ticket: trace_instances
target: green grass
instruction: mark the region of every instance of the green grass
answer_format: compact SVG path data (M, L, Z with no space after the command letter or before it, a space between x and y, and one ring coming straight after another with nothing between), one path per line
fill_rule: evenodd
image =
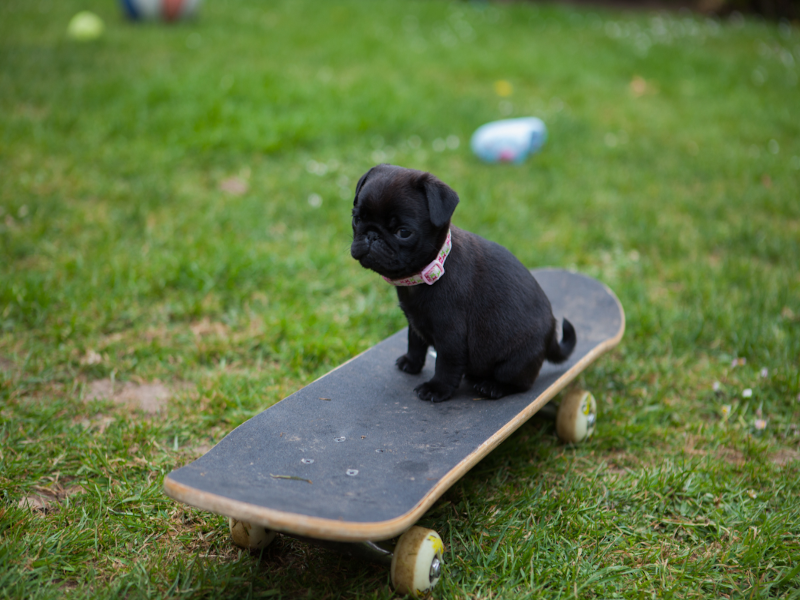
M223 518L177 504L161 493L163 475L200 454L235 426L404 325L392 289L349 257L349 213L355 181L374 163L385 161L435 172L462 196L453 222L508 247L529 266L567 266L600 278L616 291L627 311L627 332L623 344L580 377L601 403L596 437L577 448L559 445L550 422L529 422L448 492L421 521L446 539L448 566L435 598L596 597L800 597L800 156L800 30L754 21L717 22L680 14L626 13L535 4L427 1L206 1L199 21L169 26L124 23L111 1L4 0L0 11L0 597L389 597L388 569L351 560L284 537L259 556L231 547ZM545 119L551 136L543 151L519 167L482 165L467 148L471 131L488 120L529 113ZM159 384L173 393L157 415L97 396L97 380L126 385ZM95 43L75 43L64 36L69 17L89 7L106 19L107 34ZM224 193L219 184L235 175L248 185L244 194ZM457 135L460 146L437 153L433 141ZM508 80L514 93L501 99L493 84ZM38 499L46 508L20 507L23 498Z

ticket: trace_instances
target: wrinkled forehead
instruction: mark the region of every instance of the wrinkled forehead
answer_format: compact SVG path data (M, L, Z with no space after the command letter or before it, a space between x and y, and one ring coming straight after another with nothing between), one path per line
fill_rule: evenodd
M393 217L404 219L413 219L428 216L427 202L423 192L401 173L389 173L370 178L364 184L357 199L356 206L360 214L377 219L389 219Z

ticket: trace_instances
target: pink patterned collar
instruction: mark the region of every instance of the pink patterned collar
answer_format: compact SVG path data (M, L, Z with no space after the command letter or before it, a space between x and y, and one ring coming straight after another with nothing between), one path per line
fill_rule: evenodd
M395 286L402 287L415 286L424 283L431 286L445 274L444 263L452 247L451 234L449 230L446 239L435 260L428 265L420 272L406 278L398 279L391 279L383 276L385 281Z

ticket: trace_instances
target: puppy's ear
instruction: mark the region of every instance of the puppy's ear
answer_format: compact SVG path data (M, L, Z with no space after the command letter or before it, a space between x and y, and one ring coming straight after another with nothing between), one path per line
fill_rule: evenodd
M459 201L459 197L453 189L432 175L426 174L428 176L423 179L423 186L427 199L431 223L436 227L441 227L449 221Z
M353 204L355 205L357 201L360 192L369 175L375 167L373 167L363 175L359 180L356 187L355 195Z

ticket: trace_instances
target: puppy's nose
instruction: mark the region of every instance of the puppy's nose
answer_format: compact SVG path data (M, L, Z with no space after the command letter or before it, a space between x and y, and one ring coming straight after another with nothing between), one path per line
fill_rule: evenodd
M367 241L371 244L377 240L378 238L379 240L379 236L376 232L372 231L368 231L366 235Z

